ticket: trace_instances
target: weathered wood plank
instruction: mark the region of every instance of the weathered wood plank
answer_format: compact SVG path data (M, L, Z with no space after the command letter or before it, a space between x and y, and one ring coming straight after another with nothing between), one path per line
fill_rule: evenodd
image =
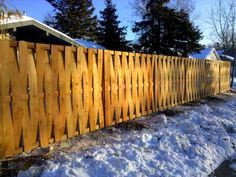
M126 52L122 52L122 63L123 79L124 79L123 84L124 84L123 87L123 102L122 100L123 106L123 113L122 111L123 115L122 113L123 117L123 121L125 121L129 120L128 113L128 102L126 94L127 96L127 73L128 65L127 67L128 53Z
M106 50L104 51L105 59L104 63L105 77L105 81L104 85L105 89L104 88L105 92L105 125L107 126L111 126L113 122L112 120L111 113L111 107L110 109L111 101L111 77L110 73L111 67L111 51Z
M9 157L14 155L14 141L13 130L11 113L11 109L9 105L10 99L10 95L9 91L11 86L10 80L10 76L8 73L8 68L10 60L10 54L9 45L10 47L9 41L1 40L0 43L0 94L0 158Z
M32 144L31 129L30 131L31 127L29 117L29 110L30 112L28 105L29 98L28 96L29 92L28 83L28 75L27 68L29 67L28 64L28 59L29 61L28 54L28 46L27 42L20 41L19 44L19 58L20 74L21 90L22 92L20 96L21 96L21 103L20 103L22 106L22 112L19 112L19 114L22 114L23 122L23 137L24 147L24 151L28 152L32 149L33 143Z

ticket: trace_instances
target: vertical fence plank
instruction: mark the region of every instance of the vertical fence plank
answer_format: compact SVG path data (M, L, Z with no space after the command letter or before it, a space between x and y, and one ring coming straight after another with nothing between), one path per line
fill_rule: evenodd
M169 92L168 87L168 82L167 67L167 57L165 56L163 56L163 68L162 66L163 70L163 76L162 74L163 83L162 94L163 102L163 109L166 109L167 107L168 101L167 103L168 94L168 90Z
M95 64L95 50L93 49L88 49L88 88L90 89L86 91L89 91L89 97L85 99L89 99L89 123L90 131L92 131L96 130L96 123L94 107L94 92L96 85L93 84L93 75Z
M134 76L135 83L134 88L136 84L136 87L134 91L134 96L136 100L135 105L135 111L136 117L140 117L141 115L141 108L140 110L141 102L141 97L140 97L142 89L142 85L141 87L142 81L140 75L141 74L140 63L140 56L141 58L140 54L137 54L136 52L135 57L135 67L134 65L135 73L135 78Z
M21 101L19 96L22 92L21 91L21 86L19 68L19 56L17 55L18 47L19 46L10 47L8 43L8 45L10 52L10 54L9 52L11 62L6 65L4 63L4 66L7 66L3 68L7 69L6 72L9 72L11 76L11 91L12 96L11 103L12 115L13 121L12 119L13 129L13 133L14 139L13 137L14 145L14 154L17 154L23 151L23 131L22 133L23 125L23 118L21 114L19 114L19 110L22 110L22 106ZM9 67L9 70L6 68ZM3 60L1 59L1 61L5 61ZM0 70L3 71L5 70Z
M166 92L167 108L170 109L171 107L171 93L172 95L171 90L172 92L171 88L172 84L171 81L172 83L171 72L171 58L170 56L166 58L166 63L167 61L166 66L166 79L167 77L166 82Z
M163 57L164 56L160 55L158 61L158 68L159 72L158 70L159 76L159 84L160 84L158 88L159 88L159 95L158 99L159 107L158 105L159 109L159 110L163 110L164 108L164 101L163 96L165 88L164 73L163 62L164 64Z
M52 51L46 51L46 45L40 44L36 44L36 60L37 80L38 100L39 122L39 130L40 142L40 146L45 147L47 147L49 142L54 142L54 122L55 116L54 118L55 111L54 107L58 105L57 104L54 100L54 96L55 94L53 88L53 78L52 80L53 75L51 71L52 69L50 63L52 62L50 58L48 53ZM45 99L47 103L47 107L45 109Z
M146 67L146 56L147 55L143 54L141 56L141 74L142 72L141 78L142 82L141 80L142 84L142 92L141 90L142 94L141 101L142 115L145 115L146 113L146 79L147 81L145 73Z
M169 57L169 108L173 107L174 103L174 93L175 95L174 90L175 92L174 87L174 57Z
M84 96L85 98L84 91L84 75L86 75L87 74L83 71L87 68L84 67L86 67L84 63L85 61L85 56L84 49L82 48L77 48L77 68L76 72L77 76L75 76L75 80L77 77L78 84L78 88L79 92L78 95L74 95L76 96L74 97L78 99L78 115L79 133L82 134L83 134L87 132L87 121L86 121L88 116L86 111L84 111Z
M28 84L27 86L29 91L28 92L28 102L29 120L30 126L30 135L32 140L31 145L32 143L30 150L39 146L39 141L40 143L39 136L40 136L39 131L39 122L40 116L39 109L38 92L37 79L36 60L33 49L28 49Z
M132 97L132 87L133 87L132 83L132 79L134 63L134 53L129 53L128 60L128 68L126 72L126 98L128 101L128 108L129 118L132 119L134 118L134 107Z
M110 74L111 56L111 52L107 50L104 51L105 57L104 65L105 67L105 74L104 72L105 76L105 81L104 85L105 89L105 122L106 126L108 126L112 125L111 114L110 106L111 102L111 89L110 80L111 78Z
M65 80L66 84L65 87L66 97L65 95L66 111L65 109L66 123L67 127L65 127L66 129L68 138L69 138L73 137L75 133L74 130L74 123L72 111L72 75L73 62L72 53L72 48L68 46L66 46L65 49L65 69Z
M110 76L110 100L111 104L110 105L110 118L108 119L111 119L111 125L114 125L116 120L115 113L115 108L117 104L116 93L117 92L116 87L116 81L117 81L115 70L115 65L114 67L115 63L114 56L114 51L111 51L110 54L111 54L110 63L111 63L110 66L110 74L109 72Z
M89 82L89 75L88 56L88 50L86 49L82 49L81 60L82 78L82 83L83 95L82 99L83 105L83 115L82 120L83 118L83 133L85 133L89 132L89 118L90 114L89 111L90 97L91 91L91 87L89 87L90 83Z
M29 151L32 149L32 138L30 132L30 127L31 129L29 117L28 99L28 75L27 71L28 65L28 43L26 42L21 41L20 43L19 41L19 48L20 72L21 90L22 92L20 96L21 96L22 111L23 125L23 137L24 147L24 151L28 152ZM21 114L20 111L19 113Z
M149 73L150 77L150 91L151 107L151 112L155 112L156 110L155 97L154 99L155 93L154 95L155 91L155 67L156 55L152 55L151 57L151 61L150 63L151 65Z
M10 55L9 46L9 41L0 41L0 46L1 44L0 51L0 158L9 157L14 155L14 140L12 122L10 103L10 95L9 91L11 86L10 85L10 78L8 72L8 68L10 60L9 53Z
M132 89L131 93L132 92L133 108L133 118L137 117L138 111L139 113L138 106L138 101L137 96L138 92L137 88L138 90L138 67L137 65L138 59L136 55L136 53L133 57L133 68L131 74L132 72Z
M54 45L51 48L51 67L54 74L53 73L52 84L52 88L55 93L55 94L53 98L54 105L53 109L54 113L53 118L54 116L54 134L55 140L56 142L60 140L61 138L59 132L60 128L59 126L59 122L61 118L59 113L60 111L59 90L59 68L58 51L58 46ZM42 98L41 103L41 110L45 109L44 108L44 103ZM43 92L43 88L42 86L42 90ZM42 125L43 127L43 124Z
M95 70L93 74L94 74L95 85L97 85L97 87L95 89L94 95L96 102L93 104L98 104L98 106L97 111L95 108L95 112L96 110L98 116L99 128L103 128L105 126L104 123L104 109L103 111L104 106L104 102L102 88L104 83L103 80L103 73L104 65L103 50L98 50L97 57L97 70Z
M39 44L33 45L26 42L21 42L17 45L10 46L9 41L0 41L1 48L0 49L0 158L10 157L23 151L29 151L38 146L45 147L50 143L58 141L101 128L122 122L151 113L155 111L167 109L179 104L195 100L207 96L217 94L230 89L230 63L220 61L206 61L166 56L122 52L114 51L78 48L66 46L62 46Z
M115 122L118 123L122 122L121 114L122 108L122 102L121 102L123 95L122 96L123 92L122 86L123 88L122 82L121 67L121 52L115 51L114 54L114 74L113 86L112 96L115 98L111 100L114 101L114 109L115 115Z
M139 69L138 74L138 89L139 105L139 114L140 116L143 115L144 111L143 95L143 87L144 89L143 85L144 87L143 83L143 79L142 60L143 60L142 57L144 57L140 54L138 54L138 65ZM136 59L137 61L137 58Z
M72 128L73 136L79 135L80 134L79 121L81 117L80 116L81 104L80 100L81 96L81 82L80 84L81 78L81 69L79 72L79 60L78 56L79 56L78 52L78 48L76 48L72 55L71 66L71 97L72 115L72 120L73 124Z
M147 106L147 112L148 114L152 113L151 107L152 97L151 99L152 89L152 83L153 83L151 74L152 70L151 65L151 57L152 57L151 55L147 55L146 66L146 71L145 76L148 76L144 78L146 78L146 82L147 86L146 90L145 94L146 92Z
M128 54L127 52L122 52L122 64L123 80L124 78L123 82L124 86L123 84L123 113L122 111L123 115L122 113L123 117L123 121L127 121L129 119L128 116L128 107L127 92L127 73L126 73L128 68L127 64L127 60Z

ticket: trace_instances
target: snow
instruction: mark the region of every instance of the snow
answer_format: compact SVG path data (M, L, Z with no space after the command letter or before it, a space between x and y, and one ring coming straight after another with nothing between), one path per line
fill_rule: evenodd
M210 53L212 53L214 49L212 48L207 48L202 50L198 53L194 53L188 56L192 58L203 59L207 59L208 55L210 55Z
M169 117L163 114L156 114L155 116L137 119L134 122L145 125L146 128L139 130L134 129L130 130L125 130L118 127L114 127L98 131L89 135L84 135L80 138L75 138L69 141L64 142L54 148L57 149L54 155L39 166L35 165L31 166L27 171L20 171L18 177L38 176L47 177L73 176L92 177L111 177L115 176L134 177L149 176L147 177L165 176L172 177L207 176L222 162L227 159L235 153L236 137L236 95L231 98L227 101L209 102L203 101L199 106L179 106L174 109L182 111L173 117Z
M33 23L41 25L44 29L48 29L48 32L53 32L59 35L59 37L62 36L74 44L79 44L77 45L82 46L88 48L102 49L105 50L106 48L94 42L86 40L80 39L73 39L65 34L43 23L35 19L24 15L20 16L15 15L11 15L11 16L1 19L0 20L0 24L10 24L19 23L20 26L28 25L30 24L25 24L22 22L35 22Z
M234 171L236 171L236 152L231 156L230 160L232 161L230 165L230 168Z
M74 39L77 43L87 48L90 48L101 49L105 50L106 48L94 42L86 40L80 39Z
M223 54L219 55L221 56L228 60L233 61L234 61L234 57L227 55Z
M220 55L224 53L226 51L222 50L217 50L217 54Z
M49 29L54 32L72 41L74 41L74 40L65 34L45 24L35 19L24 15L20 16L14 15L12 15L8 17L0 20L0 24L10 24L14 23L29 22L31 21L36 23L42 25L44 28Z
M232 163L231 165L230 163L230 168L234 170L235 172L236 170L236 163Z

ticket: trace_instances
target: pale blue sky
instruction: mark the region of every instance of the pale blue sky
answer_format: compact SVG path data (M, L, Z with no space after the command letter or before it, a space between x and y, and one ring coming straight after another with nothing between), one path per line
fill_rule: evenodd
M44 16L48 13L46 12L51 12L53 9L50 5L46 0L6 0L7 4L22 11L26 11L27 15L40 21L44 21ZM211 42L210 37L209 27L207 27L207 23L206 22L208 18L208 13L210 12L211 6L211 0L195 0L196 6L195 13L199 17L195 21L195 23L199 26L202 31L204 35L204 39L201 41L203 44L207 44ZM119 19L122 23L122 25L128 26L128 33L127 38L131 40L135 38L135 34L133 34L131 29L135 20L135 16L133 11L130 5L130 1L133 1L131 0L113 0L116 5L118 11ZM104 0L93 0L94 5L96 9L95 13L99 15L99 11L103 9L104 7Z

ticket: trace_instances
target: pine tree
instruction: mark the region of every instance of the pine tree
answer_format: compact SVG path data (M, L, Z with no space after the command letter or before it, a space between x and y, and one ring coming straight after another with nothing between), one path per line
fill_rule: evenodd
M139 37L140 48L144 49L144 52L161 54L170 55L182 55L186 56L190 52L196 52L200 50L201 46L199 43L200 39L202 38L201 33L198 28L193 25L190 21L188 13L183 10L178 11L167 6L168 0L148 0L146 7L146 11L142 18L141 22L136 22L133 31L139 34L140 38Z
M55 9L55 14L53 18L53 21L46 21L46 23L50 25L73 38L82 38L92 40L96 40L97 38L97 18L93 13L95 9L92 4L92 0L47 0Z
M126 27L119 27L120 22L116 13L117 10L115 6L112 2L112 0L105 0L105 4L106 6L104 10L102 11L100 11L101 16L101 20L99 22L99 34L100 44L107 48L107 49L114 50L128 50L127 43L128 45L128 40L127 42L125 38L126 34Z

